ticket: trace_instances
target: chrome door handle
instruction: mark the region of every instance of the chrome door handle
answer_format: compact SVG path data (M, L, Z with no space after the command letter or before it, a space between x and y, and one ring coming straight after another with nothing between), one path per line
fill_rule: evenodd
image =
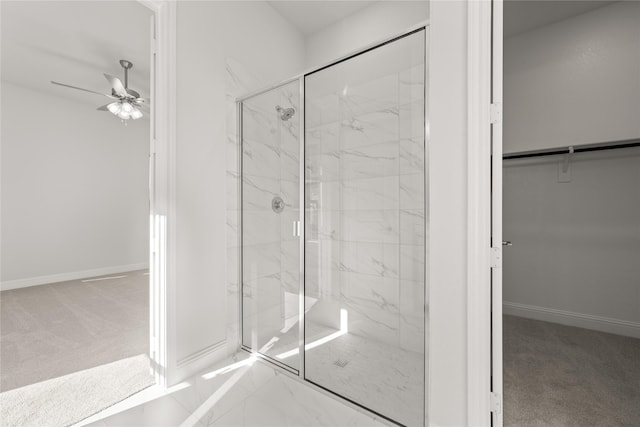
M502 244L504 246L513 246L513 243L510 241L503 241Z

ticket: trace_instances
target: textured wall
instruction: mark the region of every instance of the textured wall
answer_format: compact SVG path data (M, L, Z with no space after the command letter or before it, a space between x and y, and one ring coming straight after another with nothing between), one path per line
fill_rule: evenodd
M504 237L515 245L504 250L504 300L509 311L511 303L522 304L537 309L548 309L635 323L635 334L640 336L640 225L640 149L624 149L605 152L575 154L571 161L571 182L558 182L559 157L505 161L504 173ZM533 316L538 315L544 319L566 323L570 319L562 317L545 317L543 312L510 311L516 314ZM608 325L584 323L574 323L579 326L601 328ZM605 329L617 333L634 334L630 329Z
M504 237L515 245L504 250L504 290L505 312L618 333L640 336L640 174L640 151L631 149L573 155L570 164L571 182L558 182L561 156L504 161ZM506 152L522 151L578 144L604 142L640 137L640 2L618 2L611 5L507 39L505 43L505 60L504 143Z
M611 5L519 35L506 39L504 46L504 152L514 152L553 147L640 138L640 77L640 2L616 2Z

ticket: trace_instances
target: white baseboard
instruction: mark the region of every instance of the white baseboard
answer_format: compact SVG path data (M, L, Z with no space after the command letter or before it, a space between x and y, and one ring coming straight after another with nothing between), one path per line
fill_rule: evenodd
M188 356L177 361L177 367L180 368L194 363L201 359L209 356L214 353L218 352L226 346L226 339L222 339L224 340L219 341L191 354Z
M56 274L44 276L40 276L29 278L4 281L0 282L0 291L29 287L66 281L82 279L131 271L150 268L148 262L145 263L141 263L125 265L106 267L95 269L72 272Z
M636 338L640 338L640 323L623 320L561 310L509 302L505 301L503 304L503 314L511 315L572 326Z
M173 386L196 374L200 373L204 370L210 367L221 360L231 356L232 352L231 353L226 338L210 345L183 358L177 361L175 368L172 370L172 374L168 379L168 385Z

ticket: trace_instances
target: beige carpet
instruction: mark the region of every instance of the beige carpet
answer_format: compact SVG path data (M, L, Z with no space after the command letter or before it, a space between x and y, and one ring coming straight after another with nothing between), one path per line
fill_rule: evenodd
M145 354L133 357L35 384L0 393L0 425L4 427L58 427L69 426L110 406L153 384L153 379L149 372L149 360Z
M640 426L640 340L616 335L511 316L504 316L504 425L521 427L536 426L580 427L595 426Z
M85 282L78 280L5 291L0 292L0 391L5 391L141 354L149 354L149 277L143 270L111 275L106 277L125 276L112 279Z

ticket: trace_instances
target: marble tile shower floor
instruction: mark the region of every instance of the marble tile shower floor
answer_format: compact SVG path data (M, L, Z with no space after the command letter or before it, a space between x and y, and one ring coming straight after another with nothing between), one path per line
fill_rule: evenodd
M409 426L423 425L424 412L424 354L409 351L358 335L341 332L309 321L305 334L307 349L305 357L306 378L314 383L375 411ZM278 337L266 348L261 351L273 359L286 364L297 359L298 333L297 325ZM297 367L296 361L292 366Z
M215 427L252 426L268 426L295 427L318 426L337 427L341 426L360 427L369 426L373 427L387 425L372 417L348 406L284 374L267 362L255 359L245 352L240 352L234 356L174 387L158 398L95 422L89 425L102 427L180 426L211 426Z
M402 423L408 426L423 426L424 400L424 360L423 355L378 342L356 335L346 333L324 344L306 351L306 377L311 381Z

